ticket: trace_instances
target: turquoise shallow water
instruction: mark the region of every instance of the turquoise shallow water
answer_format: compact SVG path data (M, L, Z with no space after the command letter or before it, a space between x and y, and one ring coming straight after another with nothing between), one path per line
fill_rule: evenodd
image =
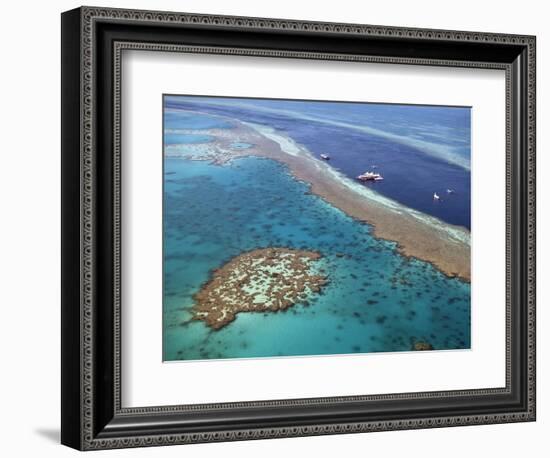
M447 278L427 263L403 257L396 252L395 244L372 238L370 226L357 221L308 192L308 184L293 179L285 166L269 159L247 157L221 166L199 161L165 158L164 249L164 360L339 354L369 352L409 351L416 340L428 341L436 349L464 349L470 347L470 285L459 280ZM234 322L217 331L212 331L202 322L189 322L192 297L208 279L211 271L244 251L269 246L279 246L319 251L324 256L320 262L329 275L330 283L306 305L299 304L283 312L271 313L241 313ZM191 120L210 127L214 120Z
M230 145L232 149L247 149L252 147L253 145L249 143L243 142L235 142Z
M183 144L206 143L212 141L213 137L209 135L195 134L182 134L164 133L164 145L179 145Z

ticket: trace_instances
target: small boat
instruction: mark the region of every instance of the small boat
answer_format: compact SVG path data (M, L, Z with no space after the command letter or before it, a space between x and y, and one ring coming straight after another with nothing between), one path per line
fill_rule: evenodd
M326 154L321 154L320 157L325 160L330 160L330 156Z
M435 191L433 195L433 200L435 201L439 201L440 199L440 197Z
M378 173L368 171L358 176L357 177L358 180L363 181L379 181L383 180L383 177Z
M454 190L452 189L447 189L447 194L454 194Z

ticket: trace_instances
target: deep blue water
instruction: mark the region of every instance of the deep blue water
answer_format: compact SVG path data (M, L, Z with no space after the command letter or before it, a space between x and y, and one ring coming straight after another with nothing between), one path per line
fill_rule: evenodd
M286 134L318 156L323 153L331 155L330 164L352 179L364 171L371 170L373 165L384 177L384 181L364 185L409 207L434 216L446 222L471 229L470 190L470 108L354 103L315 103L298 101L202 97L169 97L165 99L166 107L193 109L270 126ZM434 191L442 197L441 201L433 201ZM454 190L452 194L447 194L447 189Z
M264 158L246 157L221 166L178 158L165 158L164 197L164 360L310 355L410 350L416 340L428 341L437 349L462 349L470 347L470 285L459 280L447 278L428 263L398 255L394 243L378 240L372 236L370 226L357 221L308 192L308 185L293 178L283 164ZM280 246L320 251L323 256L320 262L329 275L330 283L306 305L298 304L282 313L240 313L234 322L214 332L201 321L190 322L192 297L209 278L211 271L244 251L269 246ZM174 128L228 128L216 118L203 115L185 116L181 118L171 117Z

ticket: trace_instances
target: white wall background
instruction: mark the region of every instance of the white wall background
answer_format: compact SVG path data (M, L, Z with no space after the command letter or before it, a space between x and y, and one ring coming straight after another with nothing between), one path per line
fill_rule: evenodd
M1 33L0 109L2 130L0 136L0 306L2 313L0 324L0 429L2 437L0 452L5 456L73 456L77 453L59 445L60 297L60 13L80 5L74 1L41 2L33 1L3 4ZM444 2L433 0L370 2L343 0L333 2L282 0L261 2L257 0L129 0L99 1L94 4L104 6L302 19L527 34L538 36L538 203L538 332L538 421L534 423L289 439L103 452L110 456L177 456L208 457L223 454L227 457L286 456L310 455L323 456L353 455L427 457L463 457L487 454L504 457L524 455L543 456L550 424L550 396L544 388L549 382L550 333L544 332L550 325L550 314L545 306L550 300L550 288L546 279L550 274L550 254L548 238L550 219L547 212L550 189L550 180L543 180L550 171L549 146L550 137L544 128L550 121L550 97L546 81L550 79L548 12L543 1L518 0Z

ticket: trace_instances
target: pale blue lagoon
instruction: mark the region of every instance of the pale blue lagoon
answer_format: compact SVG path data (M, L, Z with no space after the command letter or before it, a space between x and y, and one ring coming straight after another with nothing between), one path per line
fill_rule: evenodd
M197 144L207 143L211 141L213 137L209 135L199 134L189 134L191 133L184 134L164 133L164 145L181 145L199 143Z
M418 341L428 343L435 350L470 349L470 282L444 275L431 264L398 253L396 243L377 239L370 225L357 220L310 192L310 185L293 177L285 163L259 156L240 156L221 164L199 158L209 147L214 132L234 129L230 119L268 126L300 143L315 156L330 150L332 165L351 178L361 152L370 151L364 163L376 160L390 185L373 189L409 208L434 216L445 222L469 228L470 195L469 146L469 109L449 107L420 107L356 104L299 103L299 109L289 101L204 98L165 96L165 146L164 169L164 254L163 355L165 361L223 358L243 358L410 351ZM193 318L194 297L211 278L214 271L242 253L269 246L320 252L319 267L327 273L328 283L317 293L283 311L239 312L235 320L216 330ZM450 186L454 191L446 208L434 207L430 195L437 186L440 193ZM168 153L175 144L179 151L192 148L193 158ZM235 141L230 148L239 151L254 147L248 142ZM404 177L423 169L419 183ZM354 124L371 128L361 132L348 124ZM404 191L394 182L401 180ZM371 129L387 129L382 134Z

